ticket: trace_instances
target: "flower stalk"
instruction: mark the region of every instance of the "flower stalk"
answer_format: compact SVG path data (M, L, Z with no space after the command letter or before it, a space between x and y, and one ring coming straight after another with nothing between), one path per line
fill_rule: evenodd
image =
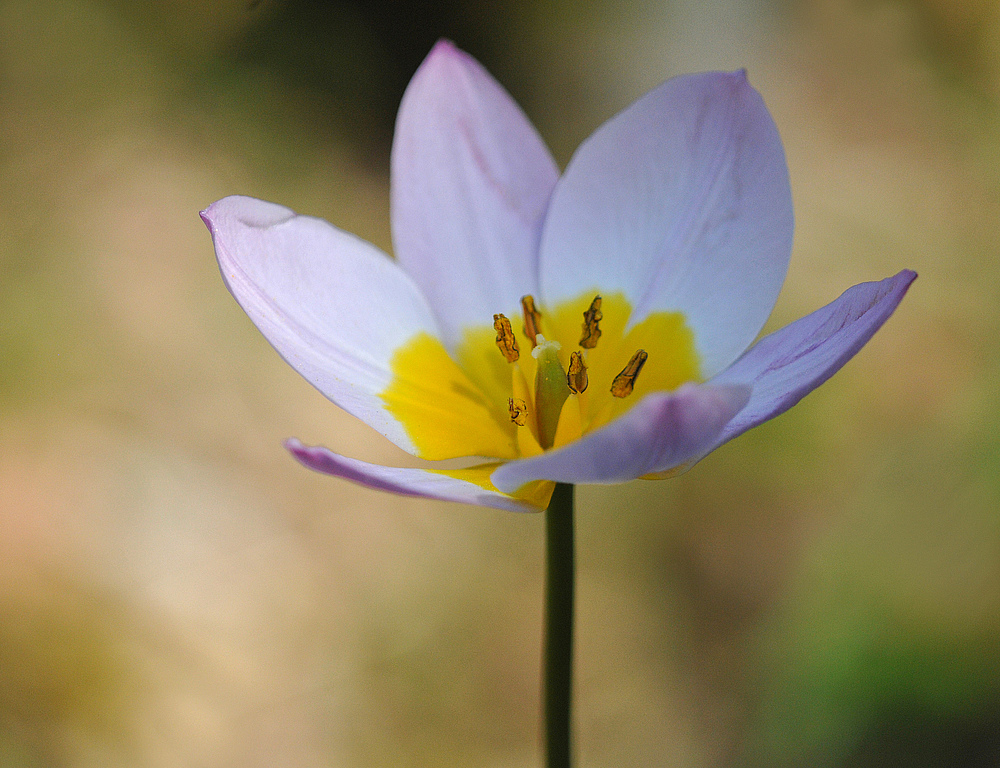
M569 768L571 764L571 720L575 566L574 557L574 485L557 483L546 513L546 576L544 642L544 732L546 768Z

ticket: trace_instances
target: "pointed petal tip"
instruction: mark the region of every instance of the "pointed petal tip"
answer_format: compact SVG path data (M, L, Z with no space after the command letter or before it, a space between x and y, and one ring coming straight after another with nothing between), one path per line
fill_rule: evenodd
M198 213L200 217L210 229L214 226L214 221L218 218L220 213L225 211L228 206L228 202L230 198L239 196L228 196L219 199L206 206L203 210Z
M754 94L759 97L759 92L750 81L747 68L740 68L729 72L721 73L727 82L732 94L735 96L741 94Z
M706 87L712 84L724 84L734 92L744 89L756 90L750 83L747 68L740 68L732 71L719 70L709 71L687 75L680 75L671 79L685 78L695 80L700 79Z
M468 66L475 60L470 55L458 47L449 38L439 38L418 69L418 72L427 72L428 70L446 72L449 64L457 64L461 66Z
M903 269L894 275L888 278L870 283L863 283L848 290L855 291L861 286L870 286L872 290L871 301L873 306L882 301L890 294L896 295L890 314L906 294L913 283L918 277L918 273L910 269Z
M213 233L228 219L235 220L249 227L263 229L282 223L296 217L297 213L284 206L244 195L231 195L216 201L198 214Z
M889 279L891 283L898 291L900 302L919 275L916 271L909 269L904 269Z
M451 55L461 52L451 39L443 37L437 40L426 58Z
M296 438L287 438L282 445L298 460L302 463L308 466L307 459L310 450Z

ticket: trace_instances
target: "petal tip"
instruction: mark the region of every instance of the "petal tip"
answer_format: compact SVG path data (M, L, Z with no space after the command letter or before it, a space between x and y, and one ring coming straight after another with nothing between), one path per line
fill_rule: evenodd
M751 93L760 95L758 91L750 82L748 72L746 68L741 68L725 74L726 79L731 90L734 95L739 95Z
M746 67L730 71L719 70L679 76L683 78L699 79L706 84L713 85L718 88L725 88L735 93L745 89L755 90L749 81L749 76Z
M248 196L232 194L213 203L199 214L211 231L223 225L227 218L251 228L264 229L282 223L296 217L296 213L287 207Z
M203 222L204 222L210 233L214 232L214 227L213 222L210 215L211 206L199 212L199 215Z
M298 439L293 437L285 440L283 444L286 450L301 463L308 467L311 467L309 460L315 449L311 449L301 443Z
M451 39L442 37L437 40L426 58L430 59L434 57L453 55L460 51Z
M902 269L896 274L877 283L881 287L876 294L875 299L880 300L890 294L894 294L898 297L895 299L897 305L907 293L909 289L918 276L916 271L909 269Z
M425 58L418 71L436 71L439 76L446 74L450 64L456 64L460 66L467 66L472 61L472 57L457 46L449 38L440 38Z

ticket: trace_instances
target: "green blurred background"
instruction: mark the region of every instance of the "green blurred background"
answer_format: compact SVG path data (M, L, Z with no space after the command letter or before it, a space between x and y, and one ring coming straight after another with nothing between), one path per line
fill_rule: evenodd
M368 460L403 463L408 457L326 401L276 356L224 290L198 210L227 193L251 194L320 216L389 250L387 167L394 113L406 81L439 35L474 53L526 108L561 164L598 124L663 78L688 71L745 67L772 110L787 147L797 218L796 253L770 328L822 306L852 284L914 267L922 275L892 320L845 370L788 414L726 446L680 479L580 490L576 741L581 767L1000 766L1000 351L996 333L1000 204L1000 5L993 0L651 0L362 3L297 0L0 0L0 767L537 766L542 518L381 495L298 467L280 445L290 435Z

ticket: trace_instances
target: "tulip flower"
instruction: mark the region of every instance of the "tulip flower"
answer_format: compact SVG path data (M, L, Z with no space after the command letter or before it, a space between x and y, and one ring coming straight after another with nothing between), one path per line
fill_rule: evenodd
M662 83L602 126L582 144L561 176L542 140L513 100L474 59L442 40L419 68L402 99L391 156L393 260L373 246L319 219L249 197L225 197L201 213L211 232L223 278L236 299L276 350L324 395L408 452L431 462L468 457L464 468L379 466L290 440L285 445L305 466L383 491L523 511L548 509L544 675L546 766L564 768L571 764L571 692L573 601L573 485L668 477L685 470L720 445L788 409L841 368L890 317L917 275L908 269L884 280L854 285L832 303L754 343L775 304L792 252L793 217L787 165L775 123L743 71L682 76Z
M896 308L916 274L907 269L888 279L854 286L829 305L751 345L771 312L788 269L794 226L784 150L771 115L743 72L684 75L664 82L607 122L579 147L562 176L531 123L503 88L470 56L442 40L418 69L402 98L391 156L393 260L373 246L319 219L249 197L225 197L201 213L211 232L223 278L236 299L278 352L329 399L414 455L431 461L470 457L466 469L402 468L376 465L289 440L286 447L307 467L384 491L516 510L544 510L556 483L610 483L676 475L728 440L783 412L832 375L866 343Z

